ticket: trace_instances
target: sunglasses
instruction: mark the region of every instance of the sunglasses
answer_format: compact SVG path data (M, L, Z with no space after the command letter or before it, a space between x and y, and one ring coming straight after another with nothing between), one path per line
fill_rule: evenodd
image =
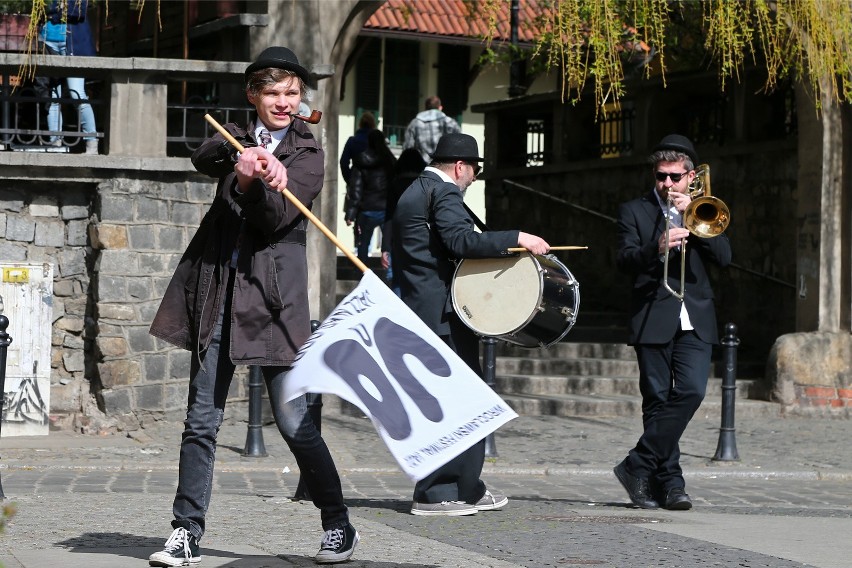
M689 172L677 173L670 173L666 172L656 171L655 176L656 180L660 182L665 182L666 178L670 178L673 183L677 183Z
M480 174L482 170L482 166L479 165L479 164L467 162L466 163L473 168L474 175L475 177L479 175Z

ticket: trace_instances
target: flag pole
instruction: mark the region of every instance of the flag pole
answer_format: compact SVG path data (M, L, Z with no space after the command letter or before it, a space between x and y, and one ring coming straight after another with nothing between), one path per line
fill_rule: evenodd
M298 208L300 212L312 222L326 237L330 239L345 256L358 268L363 272L367 272L369 269L361 260L345 247L332 231L327 228L301 201L286 188L277 190L285 197ZM205 114L205 119L231 144L241 153L246 149L209 114Z

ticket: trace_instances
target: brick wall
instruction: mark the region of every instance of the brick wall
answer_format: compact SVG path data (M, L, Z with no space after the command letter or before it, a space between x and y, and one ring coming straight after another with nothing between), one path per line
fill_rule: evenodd
M804 408L810 408L841 409L852 408L852 388L831 387L823 386L796 385L796 394L800 406Z

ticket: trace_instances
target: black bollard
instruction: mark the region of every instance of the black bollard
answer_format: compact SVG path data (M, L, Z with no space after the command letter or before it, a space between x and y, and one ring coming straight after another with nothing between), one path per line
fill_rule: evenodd
M725 325L725 335L722 341L723 349L724 373L722 381L722 411L720 433L716 453L713 459L719 461L734 461L739 460L736 444L735 433L735 407L736 385L737 349L740 341L736 336L737 326L731 322Z
M242 455L246 457L266 457L267 455L263 438L262 427L262 396L263 378L261 370L259 366L254 365L250 367L248 382L249 391L248 410L248 427L245 448Z
M495 385L496 363L496 346L497 340L493 337L482 337L481 341L483 345L483 381L493 390ZM485 439L485 457L498 457L493 431L487 435Z
M323 405L321 393L306 393L306 399L307 411L319 433L321 430L321 410ZM300 472L300 476L293 500L312 500L303 478ZM313 333L319 327L320 322L316 320L311 320L311 332Z
M3 314L4 306L2 296L0 296L0 428L2 428L2 419L4 416L5 387L6 371L7 349L13 340L6 331L10 323L8 318ZM5 495L2 488L2 482L0 482L0 500L5 500Z

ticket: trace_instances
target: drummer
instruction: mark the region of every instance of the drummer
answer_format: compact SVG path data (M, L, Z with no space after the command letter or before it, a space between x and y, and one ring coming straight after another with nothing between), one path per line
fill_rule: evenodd
M402 300L481 377L482 371L479 361L479 340L473 331L462 323L453 310L450 295L455 259L495 257L510 254L507 249L519 246L535 254L546 254L551 247L542 238L519 230L479 232L474 231L474 222L463 202L464 193L481 171L478 144L472 136L451 132L440 139L429 165L405 191L397 204L392 223L394 270L398 272ZM501 509L509 499L496 491L489 491L480 479L485 453L484 439L416 484L411 512L415 515L440 516L472 515L480 511Z

